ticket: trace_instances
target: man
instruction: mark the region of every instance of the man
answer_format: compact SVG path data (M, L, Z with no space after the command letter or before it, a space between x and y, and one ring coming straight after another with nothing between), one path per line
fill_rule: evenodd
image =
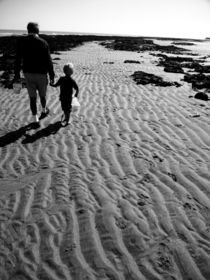
M53 66L50 54L49 47L46 41L39 37L39 27L37 23L31 22L27 24L28 35L23 37L18 41L17 45L17 49L15 65L15 80L20 80L20 73L21 69L23 70L30 101L30 107L33 117L33 122L39 127L39 119L46 117L50 110L46 106L46 96L48 80L47 75L48 73L50 78L50 82L53 83L55 74L54 73ZM38 118L37 111L37 91L39 95L42 108L42 112L40 118Z

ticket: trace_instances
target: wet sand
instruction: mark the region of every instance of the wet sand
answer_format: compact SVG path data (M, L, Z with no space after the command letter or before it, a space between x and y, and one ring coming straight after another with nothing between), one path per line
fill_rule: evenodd
M74 77L80 88L79 100L82 106L71 113L71 125L64 127L60 126L61 111L59 101L59 89L48 87L48 104L51 114L41 121L41 128L34 130L28 126L31 120L26 89L22 89L21 94L14 94L12 89L0 88L0 276L1 280L155 280L210 279L210 103L189 97L195 94L190 84L183 81L183 74L167 73L155 63L158 59L147 52L142 53L107 49L96 42L89 42L70 51L54 54L55 69L57 77L61 75L63 64L71 60L75 66ZM131 76L135 71L142 71L161 76L165 81L179 82L181 86L160 87L152 85L137 85ZM210 43L199 43L194 46L186 47L202 55L207 55ZM139 61L141 63L124 63L125 60Z

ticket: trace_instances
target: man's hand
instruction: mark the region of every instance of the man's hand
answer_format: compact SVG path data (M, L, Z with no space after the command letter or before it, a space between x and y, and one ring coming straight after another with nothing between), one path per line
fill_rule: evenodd
M50 84L51 86L54 85L54 78L52 79L50 79Z

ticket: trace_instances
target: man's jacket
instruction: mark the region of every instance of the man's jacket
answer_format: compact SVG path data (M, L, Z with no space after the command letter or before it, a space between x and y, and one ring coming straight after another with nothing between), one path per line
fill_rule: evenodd
M50 79L54 79L54 73L53 66L50 54L48 43L37 35L33 34L28 35L20 38L17 43L17 49L15 65L15 77L18 78L20 77L20 70L22 69L24 73L34 73L45 74L49 73Z

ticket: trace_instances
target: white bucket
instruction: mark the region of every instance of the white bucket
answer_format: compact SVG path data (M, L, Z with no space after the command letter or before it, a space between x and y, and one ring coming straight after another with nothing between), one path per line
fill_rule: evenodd
M77 108L81 107L80 106L80 104L77 97L73 97L72 102L72 107Z

